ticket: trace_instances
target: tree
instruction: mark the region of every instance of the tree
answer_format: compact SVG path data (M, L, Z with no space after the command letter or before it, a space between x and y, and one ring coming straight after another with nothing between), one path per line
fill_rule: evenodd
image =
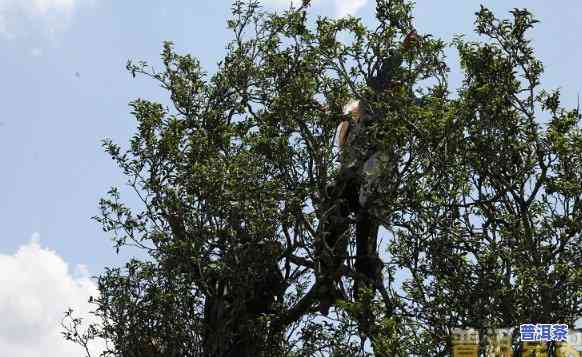
M413 32L410 2L377 0L377 29L369 30L355 17L334 20L319 17L313 24L308 16L309 2L279 14L262 11L256 2L236 0L228 25L235 35L216 73L209 77L191 55L177 55L169 41L163 45L163 72L156 72L144 62L128 63L128 71L155 79L169 93L172 107L140 99L131 103L139 127L126 151L107 139L103 145L129 179L129 184L143 205L137 210L124 204L115 188L100 203L102 214L94 218L113 234L117 249L132 244L148 252L147 260L132 260L123 268L108 269L98 279L100 296L95 298L96 313L104 323L90 328L91 335L110 342L103 356L364 356L446 355L449 351L451 327L510 327L523 322L570 322L581 313L582 283L580 246L581 138L578 109L568 111L559 106L559 92L540 91L541 66L524 34L535 22L526 10L514 10L513 21L498 21L485 7L477 14L476 29L488 42L473 43L455 39L466 77L457 99L450 96L442 41L419 33L413 46L402 46L405 37ZM351 98L359 99L364 115L340 153L332 146L336 127L342 119L342 107ZM376 241L380 224L390 230L387 253L376 249ZM404 271L410 275L400 292L393 275ZM73 324L65 337L84 344ZM550 113L551 119L542 130L539 113ZM349 35L348 42L338 40L340 34Z
M580 114L578 110L561 109L559 91L547 92L540 87L543 65L535 56L526 32L537 22L528 11L516 9L512 11L513 21L496 19L488 9L482 7L477 14L476 31L490 41L483 43L466 42L461 37L455 40L465 74L465 80L453 105L454 118L447 130L453 131L440 154L449 156L447 169L451 175L433 190L442 196L418 218L408 220L406 228L391 248L397 261L412 272L413 278L407 284L407 288L436 342L446 340L450 331L442 329L446 325L478 328L483 338L488 328L512 327L527 322L571 324L580 315L582 292L580 203L582 183ZM550 118L542 127L541 118Z

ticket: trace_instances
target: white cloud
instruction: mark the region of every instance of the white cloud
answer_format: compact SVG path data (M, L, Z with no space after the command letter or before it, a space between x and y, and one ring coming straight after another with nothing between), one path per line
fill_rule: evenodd
M302 0L263 0L263 3L273 5L277 7L281 7L288 8L291 4L295 7L300 6L302 2ZM313 0L312 3L317 2L317 0Z
M0 0L0 36L9 39L22 35L20 34L39 30L45 32L45 35L52 36L56 33L65 29L68 27L74 10L78 7L85 4L91 4L96 0Z
M336 16L339 17L343 17L349 15L355 16L359 10L365 6L368 0L336 0L334 1Z
M40 48L32 48L30 52L33 57L39 57L43 55L43 50Z
M2 10L0 6L0 36L5 37L3 38L11 39L12 35L11 34L8 30L5 17L1 10Z
M97 296L97 285L90 279L85 266L78 266L72 274L66 262L54 252L40 246L36 232L29 243L20 247L14 255L0 255L0 355L5 356L34 357L41 356L80 357L83 352L80 347L67 341L62 337L60 323L69 307L75 310L76 316L86 317L90 322L92 315L86 314L95 307L88 303L89 296ZM102 346L94 345L92 347L95 357Z
M57 10L61 11L70 12L75 4L75 0L30 0L28 1L24 1L33 11L41 15L45 15L51 10Z
M319 3L326 3L332 5L335 17L343 17L349 15L355 16L359 10L367 4L368 0L312 0L311 4L315 5ZM263 0L263 3L274 6L280 8L288 8L291 3L294 6L298 6L302 4L302 0Z

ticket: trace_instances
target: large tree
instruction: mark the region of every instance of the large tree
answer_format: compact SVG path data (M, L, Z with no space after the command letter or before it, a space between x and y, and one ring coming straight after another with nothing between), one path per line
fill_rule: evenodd
M105 356L348 356L447 355L452 327L492 328L513 326L527 322L570 322L581 314L582 142L578 111L561 108L558 93L541 90L542 68L525 33L536 22L526 10L513 10L513 20L498 21L485 7L477 14L476 31L485 38L481 44L455 39L465 77L457 96L450 95L442 41L413 30L411 4L403 0L377 0L377 28L369 30L355 17L336 20L309 17L309 2L281 13L264 12L255 1L235 1L228 25L235 34L215 74L208 76L193 56L177 54L169 42L163 46L163 71L156 72L144 62L127 64L131 72L156 79L169 94L171 106L140 99L131 103L139 127L127 150L107 140L105 148L127 176L142 207L127 207L116 188L100 203L102 214L95 219L113 234L117 249L130 244L146 251L148 259L129 261L124 268L107 269L98 279L100 295L94 301L102 324L78 334L79 320L69 320L66 337L83 345L96 336L109 341ZM337 151L333 140L348 100L359 99L360 120L350 120L348 142ZM387 240L377 248L379 226L387 228ZM407 276L400 287L394 277Z

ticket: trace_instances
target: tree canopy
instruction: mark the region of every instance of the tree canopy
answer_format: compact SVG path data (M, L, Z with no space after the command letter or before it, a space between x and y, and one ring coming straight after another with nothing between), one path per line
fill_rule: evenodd
M97 337L109 343L102 356L444 356L450 354L452 328L474 327L484 336L488 328L510 327L525 323L571 323L582 314L582 135L579 110L561 107L559 90L549 91L541 86L543 66L535 54L527 33L537 22L526 9L514 9L509 20L499 20L484 6L476 14L475 29L482 39L476 43L458 35L451 43L459 52L464 81L458 90L450 89L444 51L449 44L413 27L412 4L404 0L376 0L377 28L367 28L358 17L335 19L310 16L309 1L280 13L264 11L255 0L235 0L227 24L234 36L214 75L207 74L194 56L177 54L169 41L162 50L163 69L157 72L145 62L128 62L129 73L152 78L169 92L169 106L139 98L130 104L138 127L126 150L106 139L103 146L124 173L142 206L137 209L124 204L116 187L100 202L101 214L95 218L113 238L116 249L132 244L147 252L148 259L133 259L121 268L110 268L98 277L99 294L93 301L102 323L79 333L81 321L70 316L64 337L83 345ZM358 99L367 120L354 127L348 144L339 149L334 144L337 126L344 118L343 107L350 99ZM372 279L358 268L357 258L368 259L375 272ZM349 198L364 191L368 194L365 209ZM360 248L362 232L370 235L372 249ZM381 244L376 244L379 225L386 231ZM402 45L411 32L416 34L412 45ZM344 167L358 167L348 179Z

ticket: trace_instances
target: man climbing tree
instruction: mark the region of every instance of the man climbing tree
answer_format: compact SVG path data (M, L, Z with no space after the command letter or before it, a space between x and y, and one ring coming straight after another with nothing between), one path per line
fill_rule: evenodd
M336 273L343 263L342 257L346 256L347 242L341 244L342 236L347 233L349 216L352 212L355 217L356 253L355 266L356 280L354 284L354 298L358 298L361 283L372 290L381 279L381 269L376 249L379 223L368 210L368 203L374 183L364 178L364 172L378 168L380 155L375 144L369 136L369 127L373 118L381 118L381 114L374 112L374 108L370 108L368 102L351 101L345 109L347 116L338 127L338 142L344 153L339 174L334 184L328 186L327 193L331 201L336 203L338 207L330 216L327 226L323 225L326 236L322 250L326 250L337 259L330 264L323 259L323 276L322 293L320 297L320 311L326 316L332 303L339 296L334 292L338 291L333 285L340 275ZM367 82L372 95L380 95L402 84L401 72L402 58L401 51L410 51L413 45L419 40L415 30L406 35L400 50L389 50L389 57L377 59L372 70L373 76ZM328 233L326 227L331 227Z
M117 188L100 202L101 213L96 219L114 238L117 249L130 244L145 250L148 259L133 259L123 268L108 269L98 279L100 294L93 300L102 323L78 334L79 320L72 320L65 337L83 345L88 339L100 337L108 342L104 356L126 356L129 352L155 355L220 357L233 356L446 356L450 351L451 329L508 327L530 322L571 322L581 311L581 143L578 111L560 108L559 93L539 89L542 68L523 34L535 23L527 11L515 9L512 21L499 22L486 8L477 13L477 31L491 41L481 44L456 40L465 77L457 99L449 97L442 41L417 33L412 25L411 4L403 0L376 0L377 27L369 31L358 18L310 20L308 3L280 14L263 12L255 1L236 1L228 25L235 35L215 74L207 77L195 57L176 54L171 43L165 43L162 55L163 71L156 72L144 63L128 63L129 72L152 77L168 90L171 107L140 99L131 103L139 127L126 152L108 140L105 148L127 176L143 207L131 208L122 203ZM350 119L339 129L340 166L333 145L337 124L344 119L342 107L352 99L357 100ZM388 229L384 250L377 251L379 225ZM535 121L541 110L552 117L545 130ZM338 40L340 32L350 34L348 42ZM394 280L397 271L405 278L401 285Z

